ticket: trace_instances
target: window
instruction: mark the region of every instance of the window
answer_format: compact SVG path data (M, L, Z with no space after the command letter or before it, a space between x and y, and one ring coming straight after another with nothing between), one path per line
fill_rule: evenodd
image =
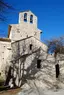
M33 15L30 15L30 23L33 23Z
M41 60L39 58L37 61L37 68L41 68Z
M57 79L60 73L59 68L59 64L57 64L55 65L56 71L56 77Z
M1 77L1 73L0 71L0 75Z
M30 44L30 50L32 50L32 44Z
M24 16L24 21L27 22L27 13L25 13Z

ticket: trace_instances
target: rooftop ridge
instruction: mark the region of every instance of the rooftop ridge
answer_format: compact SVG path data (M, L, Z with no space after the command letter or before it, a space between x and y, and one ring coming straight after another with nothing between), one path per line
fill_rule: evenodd
M11 42L11 39L7 38L0 38L0 41Z
M28 39L32 37L39 41L40 42L48 47L46 44L41 42L40 40L33 36L29 36L29 37L22 39L16 41L12 43L15 43L21 41Z

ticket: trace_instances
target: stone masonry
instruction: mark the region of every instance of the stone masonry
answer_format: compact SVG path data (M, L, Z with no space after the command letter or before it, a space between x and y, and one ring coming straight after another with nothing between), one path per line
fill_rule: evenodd
M0 54L1 52L0 60L1 58L0 67L0 75L4 78L5 78L7 86L8 85L10 85L10 87L16 86L20 86L18 87L25 85L26 83L29 84L30 87L34 87L34 86L43 88L44 89L50 89L63 88L64 86L64 69L64 62L62 58L64 58L64 55L60 55L61 57L60 59L58 55L56 60L54 57L54 54L48 54L47 51L48 47L43 43L40 40L40 35L42 31L37 27L37 17L30 11L24 11L19 13L19 23L17 24L13 24L9 25L8 38L0 38L0 51L1 49ZM57 74L57 67L59 71L58 72L58 77L56 76Z

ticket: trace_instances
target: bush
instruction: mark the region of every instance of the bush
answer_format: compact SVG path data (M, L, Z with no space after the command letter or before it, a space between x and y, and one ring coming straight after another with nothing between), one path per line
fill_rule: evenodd
M5 80L1 77L0 78L0 86L4 85Z

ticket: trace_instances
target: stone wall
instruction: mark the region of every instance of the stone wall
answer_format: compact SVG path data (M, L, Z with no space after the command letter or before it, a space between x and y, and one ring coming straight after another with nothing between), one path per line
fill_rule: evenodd
M12 74L13 78L12 81L15 77L15 83L17 86L21 86L24 82L25 81L28 79L30 80L31 78L35 79L33 78L37 76L37 72L41 71L37 68L37 60L40 59L41 59L41 61L42 63L42 60L46 60L47 52L46 54L47 50L47 46L39 41L39 40L33 37L30 37L28 38L14 42L12 44L12 58L11 62L12 70L10 71L14 72ZM31 49L30 50L30 45L32 45ZM12 78L11 76L10 80ZM24 80L25 77L26 80Z
M14 57L13 58L16 56L16 58L19 54L21 56L27 54L37 51L40 47L45 51L47 51L47 46L43 43L39 41L39 40L32 36L29 37L22 40L18 40L18 41L12 43L12 49L13 55ZM32 49L30 51L30 45L32 45Z
M15 84L18 86L24 85L25 83L29 83L31 85L32 82L36 82L35 83L37 87L41 87L43 89L57 89L64 88L64 61L63 57L64 59L64 55L58 55L56 59L54 58L54 54L50 55L52 54L47 54L47 46L39 41L39 40L33 37L29 37L29 38L17 41L12 43L13 56L12 61L12 66L14 69L12 76L13 74L13 78L15 78ZM59 64L59 66L60 73L57 79L56 77L56 64ZM37 61L40 60L41 60L41 64L40 62L41 67L39 69L37 66ZM30 44L32 44L32 50L30 50Z
M7 64L7 61L10 57L11 47L11 43L9 42L0 41L0 71L1 75L5 80L5 68ZM8 62L8 64L9 64L9 63Z

